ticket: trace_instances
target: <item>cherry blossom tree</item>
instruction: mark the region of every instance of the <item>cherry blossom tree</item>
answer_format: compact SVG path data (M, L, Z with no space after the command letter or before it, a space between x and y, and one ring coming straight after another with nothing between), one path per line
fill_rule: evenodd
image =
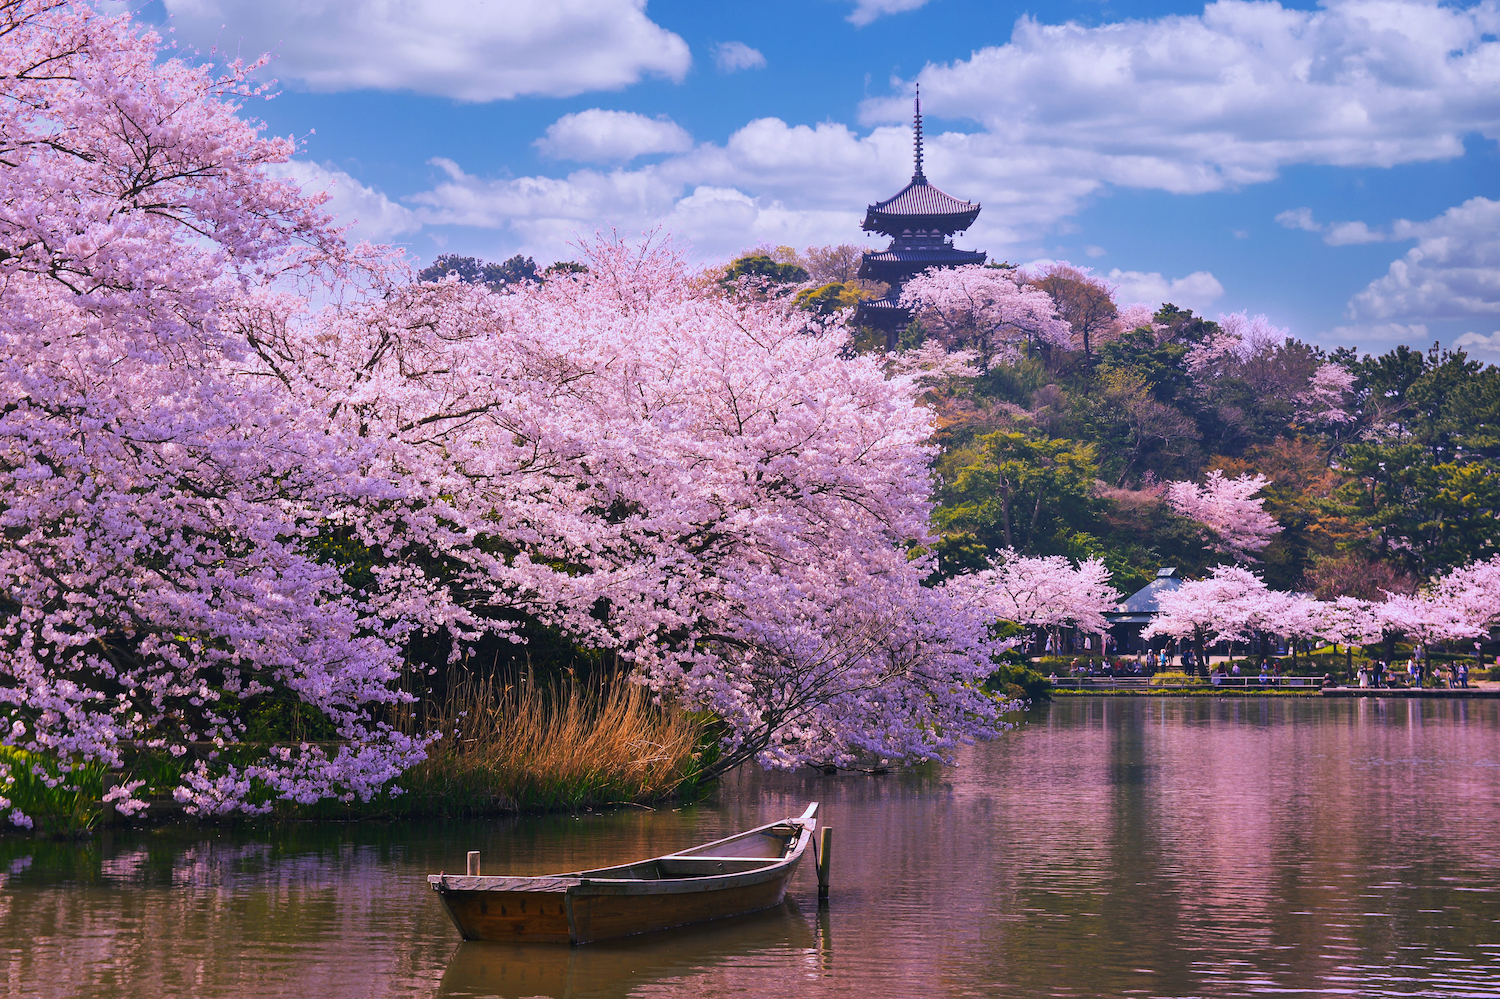
M294 150L237 115L254 93L242 63L214 72L159 55L156 35L76 3L0 2L0 71L10 100L0 108L0 457L0 693L7 745L119 767L129 745L194 756L176 795L193 811L264 810L272 798L369 797L422 754L422 741L388 725L406 640L423 631L448 634L457 660L483 634L508 636L522 613L595 647L617 649L660 694L724 718L726 761L847 761L862 753L926 759L1001 727L1003 705L981 691L991 647L984 618L944 589L921 585L931 566L906 551L929 543L931 427L917 373L888 377L874 358L853 358L838 320L810 330L787 302L703 294L707 281L663 247L603 240L590 249L589 271L502 296L455 281L416 284L386 250L346 246L312 199L266 173ZM338 735L328 743L229 748L244 736L243 707L262 696L290 697L318 709ZM112 796L126 812L141 806L129 781Z
M1219 566L1212 569L1206 579L1185 581L1176 590L1162 590L1157 597L1160 615L1142 630L1143 637L1167 636L1192 641L1197 651L1201 668L1207 646L1218 640L1233 641L1246 639L1251 631L1269 626L1280 610L1279 595L1269 590L1262 579L1240 566Z
M1210 531L1210 547L1239 561L1256 561L1254 553L1263 550L1281 529L1274 519L1263 510L1263 501L1253 497L1270 482L1265 476L1245 474L1229 480L1220 470L1210 472L1202 487L1187 481L1170 483L1166 496L1172 509L1180 515L1197 521Z
M1351 596L1339 596L1330 601L1321 601L1318 606L1321 617L1320 636L1346 646L1346 669L1352 672L1352 649L1355 644L1361 645L1378 640L1382 637L1381 618L1375 605Z
M234 374L254 354L230 314L277 301L272 281L349 269L354 261L313 200L264 172L293 152L291 141L265 138L237 116L238 102L254 97L243 62L214 71L158 56L159 38L122 18L99 17L85 4L14 0L0 7L0 73L7 99L0 106L0 357L0 669L10 745L118 766L126 742L183 753L194 743L207 746L177 792L196 811L244 804L254 784L303 801L330 794L367 796L420 754L420 745L380 724L375 709L396 699L394 634L311 546L328 488L372 496L383 488L346 464L343 441L330 442L280 386ZM345 740L332 754L317 746L283 747L246 766L216 765L212 758L239 733L223 704L274 691L287 692L321 709ZM128 783L114 792L123 811L139 806Z
M1306 389L1297 398L1297 417L1310 422L1336 426L1353 422L1354 417L1346 408L1350 402L1356 377L1350 370L1336 363L1323 363L1315 370Z
M939 341L951 348L970 348L976 353L981 372L986 372L995 360L1015 356L1023 344L1050 345L1066 349L1070 344L1071 326L1056 314L1054 302L1045 292L1028 284L1023 276L1012 270L981 265L967 265L951 268L932 269L910 279L903 286L900 301Z
M1102 633L1108 626L1104 614L1119 602L1119 593L1110 584L1110 573L1101 559L1088 559L1076 565L1062 556L1025 557L1005 548L992 560L989 568L955 577L950 583L950 588L965 595L988 619L1012 622L1022 627L1052 631L1061 626L1071 626L1090 633Z
M931 414L914 404L927 373L921 365L889 378L877 357L851 357L841 323L810 331L799 314L777 300L701 295L690 271L667 249L604 241L587 248L588 274L499 298L458 284L425 285L330 319L315 337L319 393L359 393L347 419L400 454L400 467L425 470L424 505L441 523L468 527L440 541L452 581L449 626L476 632L499 610L522 610L594 646L618 649L662 695L716 711L731 731L722 766L757 754L763 763L846 762L861 752L925 758L995 722L997 708L978 691L989 662L985 622L921 582L931 567L905 555L911 541L929 543ZM367 516L357 525L362 545L387 551L400 524Z

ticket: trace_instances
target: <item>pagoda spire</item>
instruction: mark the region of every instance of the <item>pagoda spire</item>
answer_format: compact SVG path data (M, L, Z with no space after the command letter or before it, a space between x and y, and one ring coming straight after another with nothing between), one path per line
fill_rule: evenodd
M922 167L923 156L922 143L922 120L920 102L920 85L917 83L914 106L915 138L915 171L913 177L913 183L926 183Z

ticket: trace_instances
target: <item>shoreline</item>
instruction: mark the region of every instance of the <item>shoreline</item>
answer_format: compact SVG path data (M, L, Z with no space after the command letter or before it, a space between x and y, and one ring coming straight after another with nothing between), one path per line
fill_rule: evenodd
M1191 688L1117 689L1055 688L1050 691L1051 697L1224 697L1233 698L1256 697L1301 697L1356 698L1365 697L1419 699L1500 699L1500 688L1436 689L1413 690L1406 688L1329 688L1291 689L1217 688L1204 686Z

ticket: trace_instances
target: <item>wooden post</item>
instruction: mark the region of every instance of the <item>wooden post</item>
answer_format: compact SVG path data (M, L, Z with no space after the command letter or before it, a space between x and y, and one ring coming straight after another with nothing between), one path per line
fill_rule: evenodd
M467 876L480 876L480 855L479 851L469 851L467 854Z
M829 896L831 858L832 844L832 828L827 826L821 826L818 832L818 849L816 853L817 873L819 886L818 895L820 900L826 900Z

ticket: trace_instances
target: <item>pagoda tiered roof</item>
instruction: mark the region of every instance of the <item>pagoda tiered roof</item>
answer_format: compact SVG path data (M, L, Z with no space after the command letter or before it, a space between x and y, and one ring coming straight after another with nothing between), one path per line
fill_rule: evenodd
M892 197L867 207L867 214L862 226L864 230L895 236L905 231L941 232L949 234L967 229L975 220L980 211L980 204L956 199L929 183L919 172L908 185Z
M888 351L895 348L898 332L910 319L908 311L900 306L901 287L907 279L926 270L985 263L985 252L955 249L950 237L972 225L980 211L980 204L958 200L928 183L923 173L922 121L919 92L914 99L914 140L915 168L911 182L893 197L869 206L862 229L892 236L891 244L884 250L864 253L857 277L888 284L889 290L883 299L862 301L856 310L855 323L886 330Z
M949 267L984 263L988 256L982 251L959 250L950 245L928 246L902 246L899 242L884 251L877 251L864 254L858 274L859 278L893 283L910 274L933 267Z

